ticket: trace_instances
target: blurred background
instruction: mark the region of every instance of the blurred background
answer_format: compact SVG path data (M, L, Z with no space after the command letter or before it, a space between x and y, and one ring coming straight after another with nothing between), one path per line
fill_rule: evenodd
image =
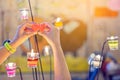
M57 17L61 17L63 22L63 28L61 31L61 42L62 46L66 59L72 77L77 78L73 80L77 80L84 79L87 77L88 73L88 69L89 67L87 61L89 55L95 51L101 51L103 43L106 39L106 37L111 36L118 36L119 38L120 33L119 29L120 29L120 0L116 0L116 2L113 0L46 0L31 0L31 4L35 21L40 22L44 21L53 22ZM20 9L24 8L28 8L29 9L28 1L26 0L0 0L0 45L2 46L3 41L7 39L11 39L12 40L16 32L18 25L22 23L23 22L20 18ZM6 63L12 61L16 62L21 68L24 74L24 78L28 78L31 79L31 70L27 68L26 59L26 54L29 50L29 48L28 41L27 41L21 45L17 50L14 55L10 56L0 67L0 80L5 79L5 80L9 80L10 79L6 78L6 73L4 68L5 64ZM43 68L46 78L49 76L49 64L48 66L49 61L49 57L42 56ZM120 53L119 50L114 51L110 51L107 45L106 44L104 51L107 52L111 52L117 61L119 62ZM47 41L43 38L40 36L38 37L39 43L39 47L41 54L43 49L45 45L48 45ZM18 77L20 76L15 76ZM14 79L17 80L19 79ZM48 80L50 79L45 79Z

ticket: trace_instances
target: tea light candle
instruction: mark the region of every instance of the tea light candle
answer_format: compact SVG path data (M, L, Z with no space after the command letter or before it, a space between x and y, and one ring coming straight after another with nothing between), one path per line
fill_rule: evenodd
M118 36L110 36L112 37L107 37L107 40L113 40L118 39Z
M15 77L16 71L16 63L10 62L11 63L7 63L6 66L7 76L10 77Z
M13 63L8 63L9 67L12 67L13 65Z
M61 18L59 16L56 20L56 22L60 22L61 20Z
M32 48L31 53L31 57L34 57L35 55L35 54Z
M26 8L24 8L20 10L21 15L21 19L26 20L24 19L28 19L28 11L30 11Z
M61 29L63 25L63 24L60 17L58 17L55 22L54 24L56 28Z
M51 54L50 53L50 46L45 46L44 50L45 50L44 54L47 55Z

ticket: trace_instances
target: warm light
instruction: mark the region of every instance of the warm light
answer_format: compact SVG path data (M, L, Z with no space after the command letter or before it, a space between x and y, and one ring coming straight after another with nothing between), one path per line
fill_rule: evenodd
M61 20L61 18L59 16L56 20L56 22L60 22Z
M13 65L13 63L8 63L9 67L12 67Z
M44 55L50 55L50 46L45 46L44 51Z
M31 53L31 57L34 57L35 56L34 51L32 48Z
M112 37L107 37L107 40L111 40L118 39L118 36L110 36Z
M55 25L56 28L61 29L62 29L63 25L63 21L62 23L61 18L58 17L55 21L54 25Z

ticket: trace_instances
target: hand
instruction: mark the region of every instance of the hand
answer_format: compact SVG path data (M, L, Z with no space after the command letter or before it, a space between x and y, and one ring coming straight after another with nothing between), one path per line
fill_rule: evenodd
M60 31L51 24L46 22L42 23L47 25L45 26L48 26L50 28L49 32L41 32L43 33L39 32L37 33L42 36L47 40L50 45L53 45L55 42L55 44L59 44L60 46Z
M53 25L46 22L43 24L47 24L45 25L48 26L50 29L50 31L46 32L47 31L42 32L44 33L38 32L38 34L44 37L48 42L51 46L52 48L54 59L54 72L55 76L54 74L54 80L71 80L70 73L67 66L64 55L63 51L60 44L60 30L54 27Z
M23 40L24 41L30 37L36 34L37 34L37 32L33 32L32 27L31 29L32 23L25 23L23 24L18 26L18 28L15 36L13 40L13 41L19 39L19 38ZM30 31L25 31L26 28L30 29L28 30Z

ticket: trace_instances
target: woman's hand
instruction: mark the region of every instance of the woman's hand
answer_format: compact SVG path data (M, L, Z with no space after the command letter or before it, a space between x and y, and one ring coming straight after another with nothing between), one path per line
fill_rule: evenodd
M43 33L39 32L37 33L40 35L44 37L51 46L53 51L54 61L54 72L55 76L54 74L54 80L71 80L70 73L67 66L64 55L63 51L61 47L60 40L60 30L56 28L51 24L44 22L46 23L42 23L47 25L46 26L50 28L50 31L46 32L44 31Z
M18 28L13 40L9 43L10 47L15 50L18 48L16 47L18 47L26 40L30 37L38 33L34 31L33 33L33 30L31 28L32 23L25 23L23 24L18 26ZM2 46L1 48L0 46L0 64L1 64L12 54L10 52L6 47ZM27 27L28 31L25 30ZM10 50L11 50L11 49L10 48Z
M34 35L37 34L37 31L33 31L31 25L32 27L32 23L26 23L19 25L15 35L12 41L11 42L14 48L17 48L19 46L29 38Z
M23 41L24 41L30 37L38 33L36 32L38 31L34 32L31 27L32 25L32 23L25 23L23 24L18 26L18 28L15 36L14 37L13 41L19 39L19 38Z
M51 29L47 32L44 31L43 33L39 32L37 33L42 36L47 40L50 45L57 44L61 45L60 44L60 31L51 24L46 22L45 22L41 24L44 24L50 28Z

